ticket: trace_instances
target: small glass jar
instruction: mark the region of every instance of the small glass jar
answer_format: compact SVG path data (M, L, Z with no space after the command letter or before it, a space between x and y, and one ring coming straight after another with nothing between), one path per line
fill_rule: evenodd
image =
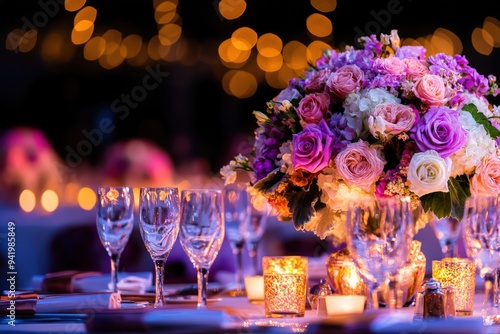
M423 318L446 318L445 310L446 306L445 301L445 294L441 287L440 283L434 279L430 279L425 285L425 289L422 294L423 302Z

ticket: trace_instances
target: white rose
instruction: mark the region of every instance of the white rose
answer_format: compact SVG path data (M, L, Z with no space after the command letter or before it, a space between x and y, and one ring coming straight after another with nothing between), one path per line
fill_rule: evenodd
M462 126L467 132L467 140L465 145L461 149L450 156L453 163L453 168L451 174L452 177L463 174L470 175L474 172L475 168L480 164L483 157L493 154L496 150L496 145L494 140L487 133L483 125L476 123L471 114L461 110L459 113L459 121Z
M447 183L452 169L452 162L450 158L441 158L437 152L433 150L414 154L409 164L407 178L410 185L410 190L420 197L427 194L435 192L449 192Z

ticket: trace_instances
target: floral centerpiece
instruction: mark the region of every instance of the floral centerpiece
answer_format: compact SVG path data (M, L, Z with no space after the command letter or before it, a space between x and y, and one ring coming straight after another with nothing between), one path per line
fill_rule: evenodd
M255 141L251 156L238 155L220 170L226 184L235 182L237 170L249 171L251 175L251 190L265 196L282 220L292 220L297 230L311 231L321 238L331 237L335 244L344 241L345 232L343 215L347 199L364 196L408 196L433 217L462 217L466 198L473 193L500 193L499 107L490 104L486 97L498 95L499 90L494 76L485 77L472 68L464 56L439 53L428 57L423 46L402 46L397 31L393 30L390 35L381 34L379 41L375 35L360 38L362 50L349 46L343 51L325 50L321 58L300 77L290 80L289 85L268 103L266 112L254 111L258 126L255 132Z

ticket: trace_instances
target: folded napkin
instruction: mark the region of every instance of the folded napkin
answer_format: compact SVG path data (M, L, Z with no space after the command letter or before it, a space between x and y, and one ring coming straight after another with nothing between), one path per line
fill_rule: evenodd
M117 285L119 291L126 293L131 293L144 294L146 290L151 286L151 278L147 278L136 276L128 276L119 280ZM108 285L108 289L112 290L112 284L111 281Z
M44 275L35 275L32 279L32 284L34 291L45 293L54 293L109 292L110 288L109 283L111 278L109 273L91 272L87 272L72 270L57 272ZM119 280L119 289L127 293L143 293L152 286L152 272L146 272L128 273L122 272L118 274Z
M102 273L96 272L85 272L73 270L69 270L67 271L63 271L52 273L45 274L41 283L40 291L43 293L70 293L75 292L74 285L75 281L82 278L100 275Z
M0 296L0 314L17 316L15 315L30 315L35 313L37 303L38 299L38 295L33 292L24 292L20 293L14 293Z
M108 310L116 300L112 300L114 294L108 293L78 293L74 294L62 294L41 296L37 304L36 313L69 313L90 314L92 315L99 312Z

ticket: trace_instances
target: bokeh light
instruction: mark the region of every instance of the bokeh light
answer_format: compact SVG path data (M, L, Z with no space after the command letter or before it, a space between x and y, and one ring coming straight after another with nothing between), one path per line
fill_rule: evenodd
M40 198L40 203L44 210L48 212L52 212L56 210L59 204L59 198L57 194L54 190L48 189L42 193L41 200Z
M32 190L24 189L21 193L19 197L19 204L21 209L26 212L32 212L36 206L36 197Z

